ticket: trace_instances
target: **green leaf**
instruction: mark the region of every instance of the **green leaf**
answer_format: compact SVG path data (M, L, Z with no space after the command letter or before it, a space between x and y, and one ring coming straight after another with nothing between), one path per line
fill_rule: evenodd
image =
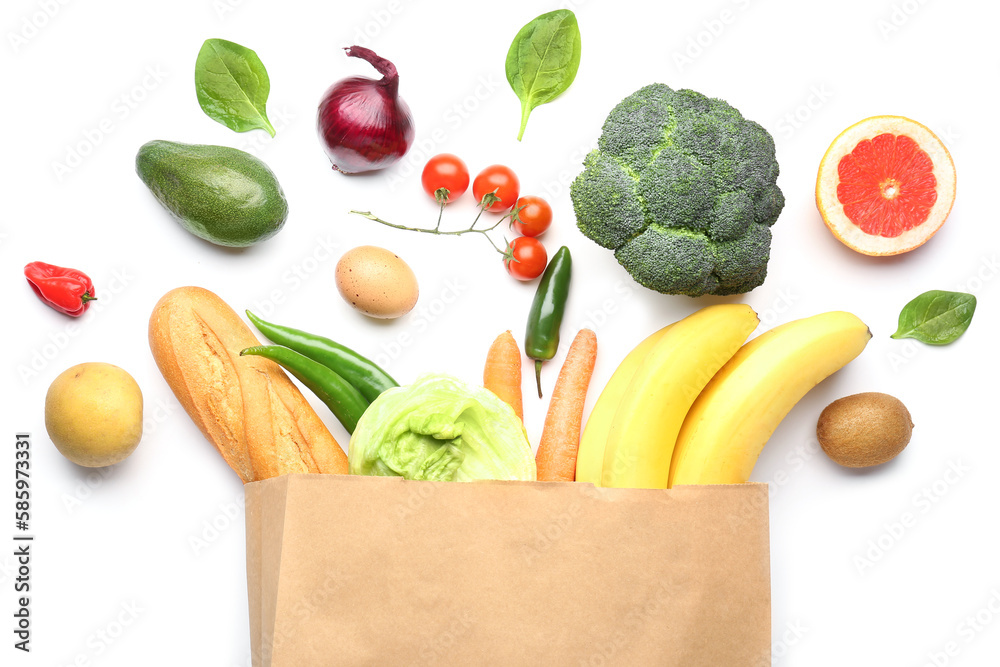
M522 109L520 130L517 139L521 141L530 113L535 107L552 101L569 87L575 78L579 66L581 54L581 38L575 14L571 10L561 9L537 17L522 28L515 37L506 57L506 78L521 102Z
M971 323L977 302L975 296L967 293L932 290L920 295L905 305L899 316L898 331L890 336L895 339L912 338L931 345L945 345L951 343L963 334Z
M204 43L198 55L195 68L195 86L200 106L209 117L237 132L244 132L255 129L265 129L273 138L275 131L267 117L265 108L270 86L268 74L262 62L254 51L235 43L220 39L208 39Z

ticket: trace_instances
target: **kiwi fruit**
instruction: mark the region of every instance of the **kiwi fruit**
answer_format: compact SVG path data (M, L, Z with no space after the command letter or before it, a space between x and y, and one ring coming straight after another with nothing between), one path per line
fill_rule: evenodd
M909 411L899 399L887 394L875 392L866 392L843 397L831 403L822 411L817 424L817 437L822 448L831 459L842 466L856 468L875 466L889 461L899 454L910 441L913 425Z

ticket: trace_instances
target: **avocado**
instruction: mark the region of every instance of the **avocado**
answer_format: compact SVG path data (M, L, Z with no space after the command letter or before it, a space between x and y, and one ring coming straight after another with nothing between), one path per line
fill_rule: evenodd
M192 145L156 139L143 145L136 155L136 172L160 203L191 233L214 244L231 247L247 247L275 235L285 223L288 211L286 198L273 172L261 161L248 153L230 147L207 145Z

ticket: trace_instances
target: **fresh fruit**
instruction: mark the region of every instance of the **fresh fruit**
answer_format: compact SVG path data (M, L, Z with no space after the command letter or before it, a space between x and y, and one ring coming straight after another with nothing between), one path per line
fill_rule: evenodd
M338 262L336 269L336 282L338 290L345 301L364 314L374 318L391 319L399 317L409 312L417 302L419 291L416 277L409 265L396 254L384 248L373 246L359 246L345 253Z
M270 238L282 228L288 215L288 206L282 189L271 170L260 160L246 152L223 146L193 145L157 140L143 144L136 157L136 172L153 194L187 231L218 246L245 247Z
M902 116L875 116L861 121L843 131L829 147L820 164L816 188L817 205L827 226L840 241L857 252L875 256L895 255L916 249L934 235L947 219L955 197L956 175L952 158L943 143L925 126Z
M445 153L433 156L426 164L422 172L421 180L424 191L438 202L444 204L453 201L462 195L468 188L470 181L468 169L463 161L453 154Z
M126 371L112 364L97 362L90 362L73 366L62 373L50 384L45 401L45 426L54 445L66 458L78 465L88 467L101 467L115 464L125 459L135 450L141 439L143 426L143 398L138 384Z
M605 386L594 405L587 419L578 451L576 474L576 482L587 482L600 486L607 438L618 407L635 374L657 342L673 325L668 325L647 337L629 353L619 365Z
M686 414L712 376L733 356L759 323L756 313L746 304L721 304L704 308L676 323L662 335L636 371L623 396L611 425L605 450L601 485L606 487L667 488L674 445Z
M543 244L533 237L518 237L509 243L509 257L505 257L504 264L509 274L518 280L525 281L530 281L541 275L547 265L547 254Z
M860 354L871 337L868 327L854 315L846 312L829 312L783 324L762 334L742 347L714 376L698 397L685 419L678 437L671 464L670 485L743 483L747 481L764 445L783 418L810 389Z
M483 209L488 211L499 212L511 209L518 199L520 187L519 179L511 168L496 164L487 167L478 174L473 182L473 193L478 203L484 204ZM490 194L494 195L490 202L484 202L484 197Z
M524 236L531 237L538 237L547 230L551 224L553 215L551 207L546 200L540 197L531 195L521 197L516 201L510 224L516 232Z
M822 448L831 459L842 466L855 468L879 465L892 459L900 453L910 441L913 425L909 411L899 399L887 394L875 392L868 392L851 395L834 401L822 411L817 424L817 438Z

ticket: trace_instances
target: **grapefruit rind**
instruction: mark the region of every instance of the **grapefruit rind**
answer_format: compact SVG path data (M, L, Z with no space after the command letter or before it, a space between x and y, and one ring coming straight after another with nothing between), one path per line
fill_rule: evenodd
M875 116L863 120L847 128L831 144L820 163L817 179L816 192L817 206L827 226L840 241L857 252L872 256L886 256L904 253L919 247L935 234L948 217L955 197L956 174L952 157L940 139L926 126L903 116ZM886 238L865 233L848 218L837 195L840 179L838 168L841 159L853 150L859 143L885 133L910 136L929 157L934 165L933 174L937 182L937 198L923 223L893 238Z

